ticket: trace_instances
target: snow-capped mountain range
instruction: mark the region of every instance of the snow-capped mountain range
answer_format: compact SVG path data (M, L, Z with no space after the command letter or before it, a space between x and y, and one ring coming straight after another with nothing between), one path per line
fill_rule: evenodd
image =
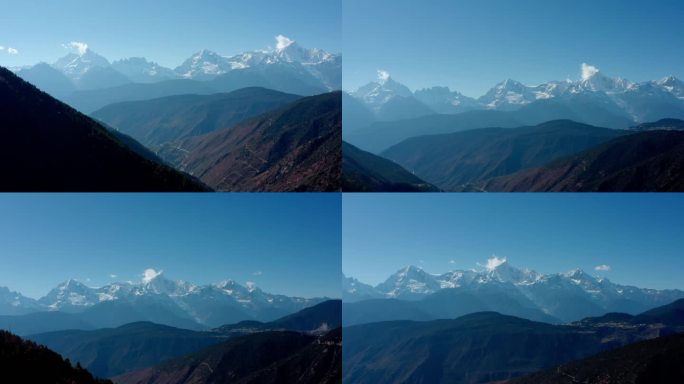
M74 42L68 47L76 50L50 65L72 82L76 89L96 89L107 88L129 83L151 83L176 79L211 80L234 71L268 71L275 67L284 68L277 73L281 75L290 71L301 77L302 73L320 82L320 89L334 90L341 88L341 56L317 48L309 49L302 47L294 41L280 34L276 38L276 47L262 50L258 50L227 56L205 49L200 50L174 69L164 67L145 58L139 57L129 58L111 62L91 49L87 44ZM36 76L31 76L32 66L18 69L17 75L26 75L33 80Z
M472 110L489 110L512 111L542 100L555 100L570 106L579 101L583 102L610 103L616 112L637 123L657 120L668 117L684 117L684 82L672 76L657 80L638 83L618 77L614 78L603 75L596 67L583 63L581 77L577 80L552 81L534 86L526 85L511 79L500 82L483 95L476 99L451 90L447 87L432 87L411 92L407 87L396 81L385 71L378 71L378 79L358 88L350 94L360 100L372 111L378 113L384 105L400 99L412 98L428 107L434 113L454 114ZM376 116L380 120L393 120L393 116L385 116L381 114Z
M521 295L547 314L563 320L579 320L569 313L579 313L586 316L614 311L633 313L667 304L684 297L684 291L676 290L656 290L616 284L603 277L593 276L579 269L563 273L543 274L527 269L520 269L510 265L506 259L492 257L483 270L456 270L440 274L431 274L418 267L408 266L398 271L383 282L374 287L349 277L343 277L343 301L348 302L356 302L371 299L399 299L413 301L423 300L432 295L442 292L477 292L484 289L488 292L500 292L502 296ZM448 305L459 306L458 301Z
M136 305L143 304L148 307L157 304L165 306L173 305L173 312L193 320L199 324L207 326L216 326L240 320L268 320L303 309L321 302L325 298L310 298L292 297L264 292L252 282L242 285L232 280L226 280L215 284L205 285L198 285L181 280L170 280L164 277L161 272L147 269L139 283L125 282L114 283L99 287L90 287L74 279L70 279L60 284L38 300L26 297L5 287L0 287L0 315L16 315L37 312L63 312L77 314L95 310L104 305L121 304L135 308Z

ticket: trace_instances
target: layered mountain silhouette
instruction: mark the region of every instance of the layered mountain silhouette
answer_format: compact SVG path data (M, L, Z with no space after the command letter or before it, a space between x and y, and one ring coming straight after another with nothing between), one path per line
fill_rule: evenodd
M345 325L391 320L422 320L452 318L479 311L492 311L538 321L554 323L576 321L583 318L602 315L608 312L639 313L684 298L684 291L674 290L664 290L660 291L616 284L605 278L594 277L580 270L544 275L531 270L514 268L505 259L491 258L484 271L457 270L439 274L431 274L420 268L411 266L403 268L391 276L384 282L374 287L346 277L343 281L344 319Z
M342 146L342 189L346 192L387 192L391 191L398 192L422 192L437 191L438 189L422 180L399 165L389 160L365 151L343 141Z
M335 191L340 189L341 137L341 92L332 92L297 100L283 107L241 122L233 126L203 135L165 144L159 152L160 156L178 168L198 178L216 190L225 191Z
M190 355L169 361L157 366L115 377L115 381L122 384L143 383L175 383L182 382L205 383L324 383L341 383L341 361L342 355L341 346L342 336L341 329L337 328L326 335L321 337L286 331L276 332L270 331L232 338L225 342Z
M684 131L656 131L643 132L618 138L570 157L552 162L541 167L522 170L513 174L492 179L477 187L482 190L511 191L640 191L663 192L684 191Z
M154 148L166 143L201 135L232 126L242 121L281 107L301 97L263 88L245 88L226 94L222 93L209 95L186 95L172 96L142 101L123 102L110 105L93 113L92 116L121 132L129 135L147 147Z
M27 336L32 340L45 345L101 377L110 377L156 365L173 358L194 353L212 345L222 343L231 338L264 332L289 331L322 336L341 325L341 302L337 300L329 300L270 322L246 321L234 324L227 324L209 331L196 331L166 326L149 322L139 322L126 324L119 327L93 330L65 330Z
M67 106L22 80L10 71L0 67L0 109L2 124L0 134L3 170L3 190L8 191L203 191L209 189L197 180L162 164L146 158L127 145L124 141L98 123Z
M43 346L30 341L23 340L9 332L0 329L0 367L4 380L14 381L20 378L21 382L68 384L112 384L110 380L100 380L93 377L93 375L79 365L73 366L69 360L65 360L58 354Z
M413 92L384 73L379 79L353 91L350 95L374 114L373 119L351 119L355 122L345 134L346 140L362 149L378 153L410 137L489 127L502 127L506 128L535 125L552 120L566 119L590 125L612 128L625 129L640 123L667 118L684 118L684 87L681 81L673 77L640 83L635 83L624 79L606 77L596 69L591 76L577 81L553 81L536 86L528 86L509 79L498 84L477 100L463 95L446 87L433 87ZM393 114L381 112L391 108L394 103L405 106ZM429 111L407 106L407 100L420 104ZM350 116L362 116L361 108L356 107Z
M174 69L164 67L143 57L126 58L112 62L92 50L88 45L81 43L72 43L74 51L51 65L42 63L21 70L17 73L41 89L66 102L83 113L90 113L112 103L186 94L201 94L224 93L247 87L263 87L293 94L313 95L341 89L341 56L315 48L311 49L302 47L294 41L283 36L277 36L278 45L274 48L244 52L229 57L204 49L194 54Z
M498 176L511 174L523 169L541 166L552 160L582 151L628 133L623 130L615 130L595 127L566 120L549 121L532 127L521 127L513 129L497 128L476 129L450 134L422 136L408 139L384 151L382 156L393 160L433 183L447 190L457 189L468 183L475 183Z
M416 176L444 190L453 191L682 191L682 169L679 144L684 121L676 119L664 119L619 130L592 126L568 120L555 120L536 125L513 128L480 128L445 134L426 135L409 138L383 151L381 156L415 172ZM453 116L439 115L433 117L435 122L479 114L480 110Z
M380 322L344 328L345 338L343 380L358 383L388 383L393 382L416 383L431 382L487 383L502 381L587 357L600 352L645 340L662 337L684 330L681 326L681 313L675 311L682 306L680 302L657 310L662 317L652 322L624 320L614 314L608 315L602 320L583 321L566 325L554 325L522 319L493 312L479 312L452 319L425 321L398 321ZM680 367L664 357L665 368ZM594 372L600 372L600 368L594 364ZM530 380L521 382L555 382ZM547 375L554 378L552 369ZM649 360L648 355L644 355L644 362Z

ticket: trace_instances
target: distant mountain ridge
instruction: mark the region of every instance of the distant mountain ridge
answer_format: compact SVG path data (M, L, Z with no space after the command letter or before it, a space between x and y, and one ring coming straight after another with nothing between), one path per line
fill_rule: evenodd
M558 100L570 106L578 95L589 97L596 103L607 103L606 106L618 113L636 122L648 121L666 117L684 118L684 82L672 76L656 80L637 83L619 77L615 78L604 76L597 68L583 63L582 79L576 80L553 81L530 87L510 78L492 87L487 93L476 99L465 96L446 87L435 87L412 91L402 84L397 82L385 71L378 71L378 80L369 83L352 92L351 95L362 101L375 112L379 120L394 120L421 116L429 113L416 106L412 108L414 112L402 111L402 117L383 112L383 107L401 99L411 99L434 113L454 114L474 110L488 110L511 111L542 100Z
M563 273L544 275L528 269L519 269L510 265L506 259L492 258L484 270L457 270L435 275L413 266L405 267L389 277L386 281L373 287L347 277L343 277L343 299L345 303L345 312L350 315L349 319L355 323L372 321L376 315L388 319L399 319L403 318L418 319L439 318L440 311L447 315L486 310L493 310L518 316L553 322L553 318L566 322L610 312L638 313L684 297L684 290L653 290L615 284L604 278L593 277L579 269ZM375 311L381 304L393 309ZM396 300L382 304L377 300ZM443 312L447 308L452 308L454 312ZM460 306L453 306L460 301Z
M50 65L43 63L19 69L17 74L42 89L62 99L83 112L89 113L112 102L146 99L145 94L154 94L158 97L183 94L189 91L206 89L208 93L227 92L251 86L259 86L295 94L310 95L341 89L341 55L327 52L321 49L302 47L294 41L280 35L275 38L279 44L274 48L241 53L233 56L224 56L205 49L198 52L174 69L164 67L143 57L134 57L111 62L95 52L86 44L75 44L74 51ZM142 92L127 92L132 84Z
M214 284L201 286L180 280L174 282L157 273L139 283L113 283L97 288L89 287L75 280L69 280L59 285L43 297L37 300L21 297L13 311L0 314L0 328L25 329L21 333L39 333L49 330L51 319L61 318L68 324L83 324L78 328L87 329L118 326L133 321L150 321L190 329L214 327L243 320L254 320L269 321L321 302L323 298L310 299L267 293L251 283L244 286L232 280L227 280ZM10 316L19 312L28 313L21 316ZM41 327L49 327L42 332Z

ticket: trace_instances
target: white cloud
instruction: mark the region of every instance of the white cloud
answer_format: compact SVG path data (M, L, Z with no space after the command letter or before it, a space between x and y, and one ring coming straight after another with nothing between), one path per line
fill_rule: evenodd
M10 47L7 48L7 53L12 55L16 55L20 53L19 52L17 49Z
M111 279L114 279L118 277L119 276L115 274L111 274L109 275Z
M277 42L276 48L280 50L286 48L295 42L295 41L288 38L282 35L277 35L275 38Z
M88 44L86 43L73 41L67 44L62 44L62 47L76 52L81 55L85 53L88 48Z
M599 69L595 66L584 63L582 63L581 66L581 74L582 80L587 80L598 73L599 73Z
M158 276L162 274L163 270L156 271L155 269L149 268L143 272L142 277L142 282L144 283L148 283Z
M450 259L448 263L451 264L456 264L456 261L452 259L451 261Z
M485 268L490 271L495 269L499 266L505 263L508 260L504 257L500 258L495 255L492 255L487 261L486 265L484 265Z
M594 270L597 271L610 271L611 269L611 267L609 265L603 264L602 265L598 265L594 267Z
M390 73L385 70L377 70L378 81L385 82L390 79Z
M2 51L6 48L4 46L0 46L0 51Z
M251 274L255 276L260 276L262 275L262 271L256 271Z

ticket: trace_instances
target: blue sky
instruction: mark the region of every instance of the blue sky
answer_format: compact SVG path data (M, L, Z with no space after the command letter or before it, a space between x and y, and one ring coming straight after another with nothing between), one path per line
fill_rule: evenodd
M623 77L636 81L654 80L669 75L684 76L684 35L681 31L684 9L680 0L645 1L601 0L550 1L546 0L427 0L423 1L401 0L344 0L343 8L344 89L353 89L375 78L378 69L387 70L394 79L414 89L437 85L446 85L469 96L478 97L500 81L510 78L532 85L551 80L579 79L581 62L595 65L606 75Z
M70 52L61 45L74 41L87 43L92 50L112 60L135 56L142 56L166 66L174 67L204 47L225 55L276 46L274 36L282 34L309 48L314 47L334 52L341 52L341 0L290 0L286 1L270 0L210 0L202 1L170 0L160 1L121 0L113 1L69 0L54 1L38 0L2 1L2 22L0 26L0 45L6 49L0 51L0 65L7 66L31 65L43 60L51 63ZM7 54L9 47L17 50L18 54Z
M267 292L309 297L318 296L339 297L341 258L341 196L337 194L28 194L19 195L1 194L0 202L0 284L34 298L42 296L62 281L72 277L92 286L98 286L115 281L140 281L145 269L163 270L164 276L200 284L214 283L228 278L244 283L251 280Z
M684 220L680 217L684 209L684 194L460 194L344 194L343 201L343 273L374 285L384 280L390 275L406 265L420 266L430 273L440 273L456 269L477 269L493 255L507 258L511 265L521 268L529 268L542 273L554 273L579 268L617 283L649 288L684 288ZM600 265L610 266L609 271L594 271Z

